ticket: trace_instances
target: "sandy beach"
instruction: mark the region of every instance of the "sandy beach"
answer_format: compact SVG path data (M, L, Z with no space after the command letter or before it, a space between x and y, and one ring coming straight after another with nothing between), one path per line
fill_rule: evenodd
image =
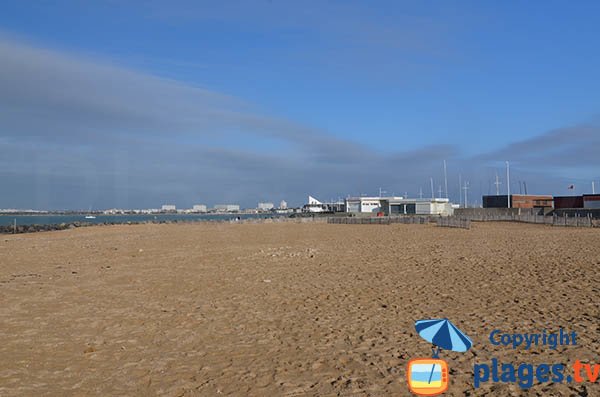
M249 396L363 396L409 395L404 373L409 359L430 356L432 346L417 335L413 324L418 319L448 317L473 339L473 348L465 353L441 352L449 365L451 382L447 395L600 395L600 383L542 384L523 392L517 384L487 383L473 389L474 363L489 363L492 358L515 364L600 362L600 230L503 223L475 223L471 230L440 228L433 225L345 225L275 223L269 224L176 224L91 227L64 231L0 236L0 396L218 395ZM526 350L492 345L487 338L493 329L520 333L562 329L577 332L577 345Z

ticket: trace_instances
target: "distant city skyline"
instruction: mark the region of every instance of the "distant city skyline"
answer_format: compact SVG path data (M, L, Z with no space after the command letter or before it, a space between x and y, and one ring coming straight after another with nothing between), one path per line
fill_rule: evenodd
M496 193L496 173L506 194L505 161L511 161L511 193L518 193L524 180L529 193L561 195L591 193L592 180L600 191L600 54L593 49L600 40L600 2L491 3L475 2L435 3L381 1L374 5L350 1L286 3L255 1L220 4L192 1L114 3L110 1L34 3L5 1L0 7L0 208L62 209L157 208L168 202L185 209L200 203L210 206L229 203L252 209L260 202L278 203L284 200L293 208L305 204L308 194L325 201L349 195L376 195L381 188L389 194L430 197L433 177L435 194L444 187L443 160L447 162L449 198L458 203L461 192L458 181L469 181L469 202L481 202L481 195Z

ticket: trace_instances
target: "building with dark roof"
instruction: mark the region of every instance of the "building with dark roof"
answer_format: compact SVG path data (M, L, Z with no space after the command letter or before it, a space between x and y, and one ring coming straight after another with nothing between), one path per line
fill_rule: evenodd
M487 195L482 197L483 207L486 208L527 208L550 209L553 207L553 197L550 195L528 195L514 194L510 196L510 206L509 206L507 195Z

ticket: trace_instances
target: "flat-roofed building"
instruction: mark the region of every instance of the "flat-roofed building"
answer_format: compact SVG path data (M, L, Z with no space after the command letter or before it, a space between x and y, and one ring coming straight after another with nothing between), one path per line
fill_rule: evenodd
M197 205L193 205L192 212L196 212L203 213L207 212L207 207L206 205L198 204Z
M511 208L553 208L553 196L549 195L511 195Z
M349 197L345 199L345 212L354 213L376 213L381 211L382 200L391 199L391 200L398 199L402 199L402 197Z
M214 206L214 210L218 212L236 212L240 211L240 206L236 204L218 204Z
M583 197L583 208L588 209L600 209L600 194L584 194Z
M555 196L553 201L555 209L573 209L584 208L583 196Z
M530 208L528 209L537 208L544 209L545 208L549 209L553 208L553 196L549 195L520 195L515 194L510 196L510 207L508 202L507 195L487 195L482 197L483 208Z
M404 198L383 198L381 201L381 211L386 215L392 216L399 215L436 215L449 216L453 214L454 208L447 198L420 198L416 199Z
M170 211L168 212L176 211L176 206L171 204L164 204L166 205L162 205L161 210L164 211Z
M274 208L274 204L269 202L259 202L257 208L260 211L269 211L273 209Z

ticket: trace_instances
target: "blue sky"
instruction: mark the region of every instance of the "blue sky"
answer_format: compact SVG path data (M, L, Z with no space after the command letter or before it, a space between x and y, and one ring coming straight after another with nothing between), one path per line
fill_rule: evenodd
M448 160L450 195L456 197L458 172L471 183L473 199L494 189L489 185L506 160L513 162L513 191L519 191L518 181L526 180L530 192L566 194L565 185L576 183L576 193L588 193L593 179L600 185L600 94L599 3L595 2L310 2L248 1L215 3L196 1L93 2L59 1L32 3L4 1L0 6L0 89L0 144L3 160L0 182L10 193L0 198L0 207L66 208L155 207L167 201L183 207L198 203L237 202L250 207L263 200L301 205L308 193L324 199L376 192L379 187L396 194L428 192L430 175L439 187L442 160Z

